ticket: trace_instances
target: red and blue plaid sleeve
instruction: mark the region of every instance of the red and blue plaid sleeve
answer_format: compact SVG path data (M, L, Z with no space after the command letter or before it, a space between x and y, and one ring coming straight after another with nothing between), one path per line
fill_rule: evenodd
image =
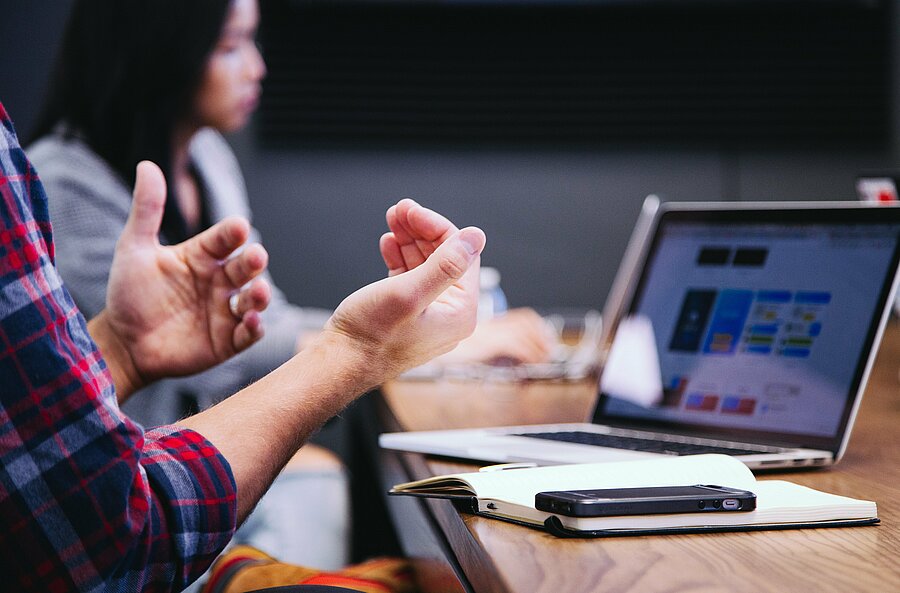
M54 268L52 235L44 190L18 143L11 122L0 103L0 590L52 592L93 591L177 591L198 577L232 537L236 519L235 483L226 459L198 433L167 426L147 432L120 413L107 365L87 332L87 326Z

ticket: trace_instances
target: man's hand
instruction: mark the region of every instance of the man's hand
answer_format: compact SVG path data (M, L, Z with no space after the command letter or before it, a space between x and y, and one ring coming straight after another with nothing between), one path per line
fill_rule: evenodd
M344 337L351 346L365 354L374 385L450 350L462 339L469 335L475 327L479 281L480 254L484 247L485 237L481 230L473 227L459 230L446 218L407 199L389 209L386 218L391 231L381 238L380 247L390 277L358 290L344 300L326 325L325 331Z
M258 244L249 245L235 255L236 250L246 243L249 233L248 221L237 218L227 219L183 243L169 247L160 246L158 237L166 196L165 180L159 167L145 160L138 165L132 208L125 227L117 244L109 280L106 309L91 322L90 329L110 364L120 400L147 383L164 376L179 376L201 371L222 361L245 349L261 337L263 330L259 313L268 305L271 289L263 279L255 279L267 266L267 252Z
M243 520L285 463L314 431L362 393L405 370L451 349L475 327L479 282L479 256L485 244L484 232L474 227L459 231L446 218L407 199L389 210L387 218L391 231L381 239L381 250L391 276L362 288L343 300L320 334L290 360L252 385L222 402L179 423L204 435L226 456L238 486L238 520Z
M386 218L390 231L381 237L380 246L381 253L389 272L389 277L411 270L420 265L447 239L458 230L448 219L428 209L421 206L411 199L405 199L388 209Z
M476 328L473 334L462 341L460 345L440 358L443 364L479 362L485 363L502 358L529 363L546 361L554 341L549 335L541 317L533 309L515 309ZM382 237L380 246L384 260L391 276L403 273L420 265L448 238L458 229L447 219L407 199L388 209L387 220L391 232Z

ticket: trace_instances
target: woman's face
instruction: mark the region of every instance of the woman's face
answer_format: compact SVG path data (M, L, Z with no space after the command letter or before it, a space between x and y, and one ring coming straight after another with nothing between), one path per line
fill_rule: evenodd
M230 10L221 35L207 63L202 82L195 98L194 115L198 125L212 127L224 132L234 131L244 126L250 116L257 107L261 90L261 81L266 73L265 64L255 42L259 18L257 0L232 0Z

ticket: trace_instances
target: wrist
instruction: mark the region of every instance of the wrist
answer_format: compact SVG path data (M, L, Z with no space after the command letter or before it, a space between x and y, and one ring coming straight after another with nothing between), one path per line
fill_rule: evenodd
M391 371L384 362L376 346L362 341L341 331L326 327L308 342L304 350L328 365L346 380L348 389L359 394L377 387L390 377Z
M323 329L318 329L314 330L304 330L299 333L296 340L294 350L295 354L311 346L317 337L322 333Z
M116 332L110 323L108 313L104 310L88 322L88 330L101 352L109 370L116 389L117 397L120 403L146 384L138 370L126 344Z

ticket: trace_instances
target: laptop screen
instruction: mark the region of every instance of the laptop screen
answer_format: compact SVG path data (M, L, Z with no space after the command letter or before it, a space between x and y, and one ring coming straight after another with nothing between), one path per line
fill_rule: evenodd
M671 210L661 216L628 312L651 321L664 391L660 404L647 408L604 393L594 418L597 422L684 428L705 436L820 448L834 447L847 424L898 264L899 217L896 208L875 213L872 208L844 210L754 210L699 212Z

